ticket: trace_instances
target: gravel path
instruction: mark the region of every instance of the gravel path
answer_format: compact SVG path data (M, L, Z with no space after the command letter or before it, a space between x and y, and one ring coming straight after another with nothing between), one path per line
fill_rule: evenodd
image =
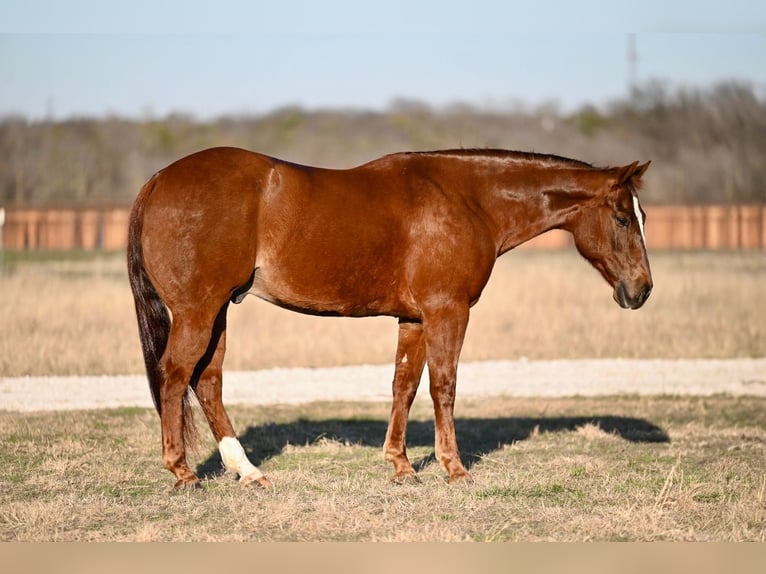
M754 359L694 360L615 360L499 361L460 364L458 380L458 398L502 395L535 397L608 395L617 393L705 395L720 394L766 396L766 358ZM307 369L275 369L259 371L225 373L224 400L226 404L294 404L322 400L389 401L393 365ZM138 375L125 376L53 377L0 378L0 410L24 411L110 408L124 406L151 407L152 403L145 377ZM420 400L428 400L428 378L425 372L418 395Z

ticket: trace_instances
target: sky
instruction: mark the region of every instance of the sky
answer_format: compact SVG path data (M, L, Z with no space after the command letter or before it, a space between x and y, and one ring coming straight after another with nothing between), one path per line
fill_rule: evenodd
M766 98L766 3L743 0L720 2L677 0L543 2L488 0L392 0L247 2L240 0L161 2L157 0L45 2L41 0L0 0L0 115L19 114L32 119L114 115L141 119L181 112L202 119L249 113L264 113L280 107L384 109L397 99L418 100L436 107L459 103L495 108L555 106L565 112L587 105L603 106L626 95L631 76L640 83L658 80L671 87L704 88L725 80L750 83L760 97ZM632 69L627 54L632 33L636 57Z

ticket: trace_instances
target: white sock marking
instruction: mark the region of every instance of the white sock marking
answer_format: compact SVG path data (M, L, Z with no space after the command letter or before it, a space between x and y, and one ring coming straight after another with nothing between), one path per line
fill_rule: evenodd
M219 450L224 465L227 470L237 473L241 480L245 478L252 480L262 477L263 473L249 461L241 444L237 438L233 437L224 437L219 444Z
M633 204L635 213L638 223L642 238L646 245L646 240L643 219L640 208L639 201L637 195L633 195Z

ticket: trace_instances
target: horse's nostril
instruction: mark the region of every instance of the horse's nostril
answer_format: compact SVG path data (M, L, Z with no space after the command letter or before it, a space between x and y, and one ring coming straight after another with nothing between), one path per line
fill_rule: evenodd
M648 299L652 291L652 286L648 285L645 285L640 294L639 299L642 304Z

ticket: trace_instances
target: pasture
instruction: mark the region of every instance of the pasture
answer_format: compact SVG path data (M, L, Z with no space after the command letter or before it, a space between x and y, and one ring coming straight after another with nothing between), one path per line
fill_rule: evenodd
M203 477L206 490L171 492L172 478L160 465L159 424L155 412L143 408L37 414L0 413L0 539L20 541L102 540L295 541L568 541L667 540L766 541L766 477L763 472L766 437L766 402L765 398L625 397L458 401L457 431L465 461L475 478L474 484L449 486L434 461L431 407L416 404L410 424L410 453L422 483L396 486L387 481L392 469L381 456L389 405L365 403L317 403L295 407L231 407L244 446L275 484L272 491L241 487L232 477L222 474L216 447L207 433L191 466Z
M204 478L204 492L171 492L172 478L160 462L159 418L153 410L133 408L49 413L0 413L0 539L5 541L104 540L409 540L643 540L766 541L766 399L754 397L631 396L461 400L458 381L457 432L465 462L476 479L472 485L448 486L433 459L433 426L430 405L416 402L410 421L409 449L422 483L392 486L381 450L390 403L316 403L294 406L237 406L230 409L244 447L274 482L274 490L244 489L224 473L208 429L200 427L200 450L189 462ZM501 257L485 294L473 311L461 360L605 357L734 357L766 355L766 307L762 302L766 277L764 253L650 253L656 291L640 312L623 311L611 300L611 288L573 252L518 251ZM141 373L142 365L123 255L61 257L7 256L0 284L0 372L3 376ZM231 309L227 370L392 362L397 324L391 318L345 319L304 317L250 298Z
M649 253L656 288L644 308L634 312L618 309L604 280L573 249L561 252L513 251L500 258L480 301L473 309L460 361L527 358L534 359L623 357L640 358L766 357L766 305L762 304L766 277L766 256L763 252ZM5 259L5 272L0 278L0 315L4 324L0 338L0 373L4 376L41 375L89 375L143 373L143 365L123 254L68 256L18 256L8 253ZM356 319L306 316L283 310L251 296L230 308L225 369L250 370L274 367L316 367L358 364L387 364L393 362L397 332L396 320L387 317Z

